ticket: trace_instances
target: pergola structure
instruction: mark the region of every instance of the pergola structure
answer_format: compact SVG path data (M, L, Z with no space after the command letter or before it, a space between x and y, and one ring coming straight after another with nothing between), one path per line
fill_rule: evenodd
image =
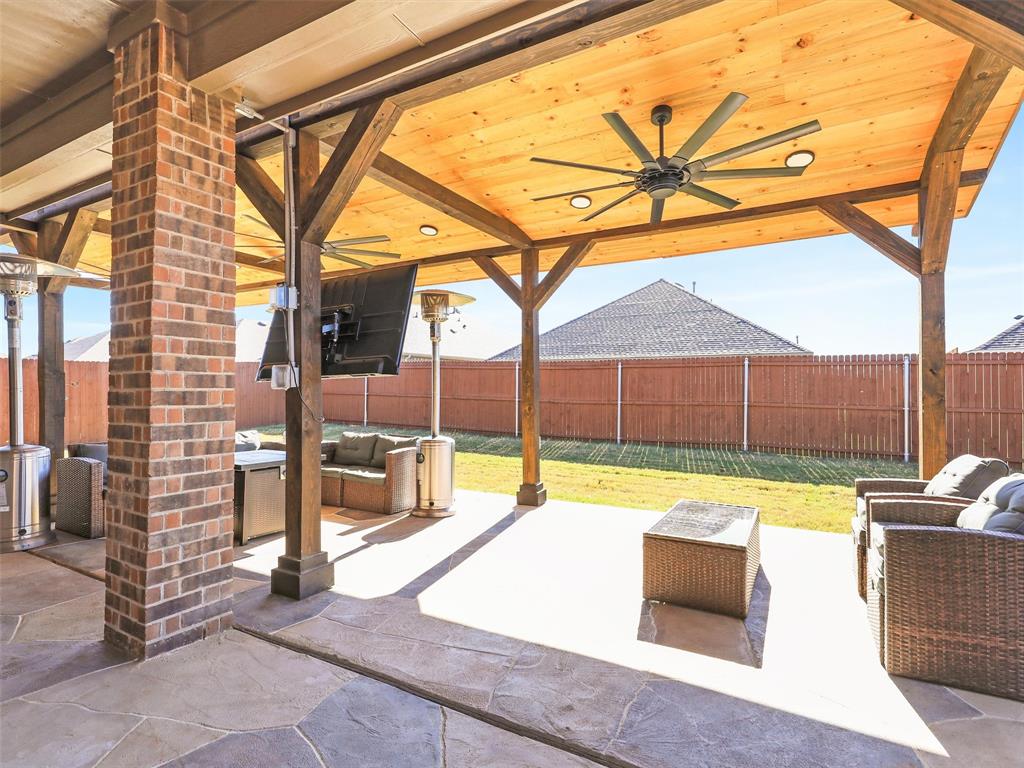
M522 315L521 409L524 505L545 502L539 457L538 313L574 268L852 232L919 280L921 301L920 468L927 477L946 461L944 370L945 267L953 219L969 213L1020 104L1024 87L1024 11L1020 4L962 0L424 0L387 6L367 0L312 1L67 0L3 6L4 87L0 158L2 237L24 252L110 276L112 293L107 638L137 654L152 655L229 625L234 306L261 303L285 271L269 236L286 240L285 167L293 169L301 382L287 394L287 551L274 575L273 590L299 598L331 585L334 572L320 546L319 281L353 269L320 254L323 241L386 234L399 262L367 257L374 270L416 260L421 285L491 277L516 304ZM662 222L650 223L643 194L587 223L564 197L533 203L531 198L611 181L585 170L530 163L533 154L633 170L639 162L600 117L616 110L654 147L650 108L663 102L676 108L668 144L680 144L731 90L750 100L706 145L713 152L816 118L822 131L749 156L729 167L779 167L794 149L811 149L817 158L801 177L718 180L715 189L742 202L730 211L682 194L669 199ZM40 435L57 455L63 454L62 281L52 280L40 290ZM287 165L279 127L284 121L298 133ZM913 224L916 245L890 230ZM258 112L256 117L237 116L242 102ZM598 206L618 192L596 192Z

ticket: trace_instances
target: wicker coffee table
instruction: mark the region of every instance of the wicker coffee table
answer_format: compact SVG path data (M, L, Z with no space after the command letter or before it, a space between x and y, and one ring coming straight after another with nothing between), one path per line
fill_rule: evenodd
M681 499L663 518L643 535L643 598L744 618L747 614L754 582L760 562L759 545L759 513L757 508Z

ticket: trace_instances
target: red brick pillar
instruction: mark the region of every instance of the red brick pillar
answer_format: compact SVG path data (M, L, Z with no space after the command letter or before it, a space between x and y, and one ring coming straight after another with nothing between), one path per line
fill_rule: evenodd
M115 46L110 374L109 379L109 491L107 501L107 556L105 634L107 642L147 658L231 627L234 394L234 112L232 103L190 87L184 77L182 36L160 23L153 23Z

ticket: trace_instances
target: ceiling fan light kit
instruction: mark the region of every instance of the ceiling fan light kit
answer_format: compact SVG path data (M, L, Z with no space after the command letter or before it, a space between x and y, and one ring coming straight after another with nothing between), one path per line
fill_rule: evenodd
M766 136L714 154L694 159L701 148L747 100L746 95L732 91L672 156L665 156L665 126L672 121L673 111L669 105L659 104L651 110L651 122L659 128L658 157L654 156L620 115L612 111L602 116L642 164L641 171L536 157L531 161L625 176L629 179L617 183L537 197L534 202L570 196L570 205L577 207L575 200L585 197L584 193L615 188L630 189L621 196L582 219L588 221L641 193L645 194L652 200L650 222L657 225L662 219L665 201L678 193L690 195L727 209L735 208L740 202L696 183L709 180L795 177L801 175L814 159L814 153L808 150L799 150L787 156L785 167L710 170L714 167L821 130L820 124L815 120Z

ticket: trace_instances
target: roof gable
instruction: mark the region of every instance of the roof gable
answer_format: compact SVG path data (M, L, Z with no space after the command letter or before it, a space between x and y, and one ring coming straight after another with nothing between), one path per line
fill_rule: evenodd
M973 352L1024 351L1024 318L1020 320L987 341L971 350Z
M540 335L540 354L543 359L589 359L679 357L719 355L811 354L809 350L730 312L690 292L678 285L662 279ZM520 347L516 346L491 358L497 360L520 359Z

